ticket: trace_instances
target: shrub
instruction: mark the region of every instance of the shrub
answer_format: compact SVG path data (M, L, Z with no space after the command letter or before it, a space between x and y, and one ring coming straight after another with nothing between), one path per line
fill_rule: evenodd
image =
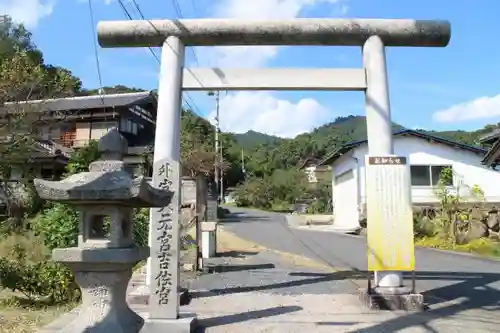
M66 167L66 177L70 175L76 174L82 172L88 172L90 163L91 163L99 159L101 155L98 148L98 141L92 140L84 147L74 151L71 155L70 160Z
M298 201L305 200L313 203L311 210L312 213L321 213L332 212L331 195L331 182L321 182L314 185L308 183L305 173L303 171L295 169L288 170L276 170L273 174L262 177L250 177L242 184L236 188L235 197L235 202L237 206L251 206L256 208L267 209L290 210L292 205Z
M0 243L0 286L15 291L20 292L32 301L42 298L48 298L52 302L60 302L76 300L79 296L79 290L69 269L56 263L50 261L50 250L45 246L42 238L36 236L30 232L26 232L23 234L12 234L2 239Z
M34 218L31 224L31 227L35 234L41 236L45 241L45 245L50 249L71 247L77 245L79 220L79 213L71 206L59 203L54 203L53 205Z
M138 209L134 212L133 223L133 230L134 236L133 234L135 244L140 247L148 246L149 226L149 208L142 208Z

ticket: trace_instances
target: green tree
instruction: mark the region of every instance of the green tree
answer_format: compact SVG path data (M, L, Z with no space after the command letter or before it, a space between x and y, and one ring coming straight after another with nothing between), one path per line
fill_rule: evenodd
M33 158L41 148L36 136L37 128L43 115L40 104L28 104L17 98L21 96L28 96L47 80L47 75L43 68L33 63L27 51L19 51L11 57L9 61L0 63L0 153L2 157L0 161L0 195L6 204L8 216L13 215L15 208L21 206L22 197L12 195L20 183L25 187L30 187L32 176ZM53 88L57 88L61 92L72 89L70 79L61 77L58 82L53 82ZM21 177L18 182L12 182L11 177L14 169Z
M31 33L22 26L14 24L10 18L6 17L0 24L0 153L2 157L0 161L0 197L6 208L7 215L21 217L25 211L24 207L36 207L26 202L37 197L32 185L34 156L43 149L37 139L36 133L44 118L53 120L49 112L43 109L43 102L31 103L26 103L27 100L40 99L71 95L80 89L81 81L73 76L69 70L44 64L42 52L36 48L31 38ZM12 181L13 172L17 173L16 181ZM27 196L14 195L14 193L27 193ZM18 191L19 187L26 191Z
M82 172L88 171L90 163L99 159L101 155L98 148L98 141L92 140L84 147L74 151L71 155L70 159L66 167L67 176Z
M138 88L123 86L125 85L116 85L114 86L108 86L104 87L101 89L83 89L77 94L82 96L89 95L98 95L102 93L107 94L114 94L127 93L142 92L146 90Z

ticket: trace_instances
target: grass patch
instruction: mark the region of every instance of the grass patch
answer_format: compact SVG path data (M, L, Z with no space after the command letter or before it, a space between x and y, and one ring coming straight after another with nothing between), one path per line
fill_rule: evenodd
M467 244L461 245L454 244L451 240L448 240L438 236L433 236L431 237L423 237L415 239L415 245L423 247L434 248L438 249L455 251L460 252L470 253L487 257L500 258L500 244L487 238L483 238L477 239L472 241Z
M11 292L7 290L0 290L0 333L34 333L40 328L50 323L58 317L74 308L77 304L50 305L43 301L30 301L16 293Z

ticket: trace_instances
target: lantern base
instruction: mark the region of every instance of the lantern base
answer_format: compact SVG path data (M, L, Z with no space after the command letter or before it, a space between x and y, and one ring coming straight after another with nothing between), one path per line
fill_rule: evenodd
M133 266L138 262L146 258L149 254L149 248L93 249L70 248L68 249L56 249L53 253L53 259L67 265L75 274L75 279L82 292L82 303L77 312L76 317L69 322L57 328L50 329L50 332L65 333L138 333L144 325L144 319L130 309L126 301L127 289L132 273Z

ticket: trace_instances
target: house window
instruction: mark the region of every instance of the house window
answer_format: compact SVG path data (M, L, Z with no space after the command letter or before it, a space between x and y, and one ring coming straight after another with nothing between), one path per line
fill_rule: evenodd
M440 177L443 170L447 168L453 168L449 165L412 165L411 168L411 186L437 186L439 182ZM447 186L453 185L453 179L451 178L444 184Z
M121 118L120 123L120 130L124 132L135 134L139 133L138 132L138 124L129 119L125 118Z

